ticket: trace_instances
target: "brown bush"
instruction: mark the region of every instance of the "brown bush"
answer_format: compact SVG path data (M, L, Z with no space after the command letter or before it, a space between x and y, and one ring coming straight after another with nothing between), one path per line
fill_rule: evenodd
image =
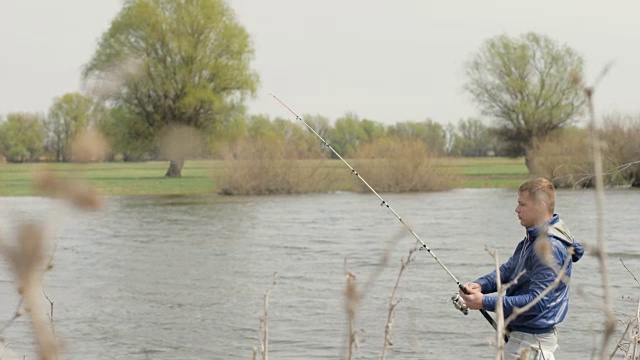
M561 188L579 186L591 186L593 169L594 169L591 143L587 131L580 129L566 129L536 143L533 150L530 154L531 162L531 167L533 175L543 177L551 180L557 188Z
M229 147L222 153L225 161L225 170L222 176L218 181L221 193L228 195L247 195L288 194L331 191L336 179L331 169L326 166L325 156L321 151L320 146L310 149L292 143L266 136L246 138Z
M605 162L612 168L609 173L612 182L630 184L633 186L640 187L640 117L625 116L619 115L610 115L605 117L604 128L601 133L601 137L607 145L604 153L605 157Z
M551 179L556 187L592 186L594 169L591 140L588 131L583 129L565 129L535 144L535 149L531 154L533 175L540 176ZM615 116L610 116L604 118L604 126L598 133L603 146L602 154L603 158L604 180L609 185L627 185L640 186L640 121L631 117Z
M395 138L388 137L377 139L370 143L360 146L354 155L356 168L361 175L376 191L385 192L412 192L437 191L449 189L453 179L452 175L447 173L446 168L437 166L435 154L420 140L402 140ZM360 181L356 188L362 192L366 192L370 190Z

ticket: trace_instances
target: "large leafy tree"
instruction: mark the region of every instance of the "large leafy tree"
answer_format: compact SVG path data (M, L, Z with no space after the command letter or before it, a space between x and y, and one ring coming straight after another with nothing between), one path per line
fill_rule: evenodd
M430 119L428 119L422 122L415 122L409 121L397 123L388 127L387 131L389 135L395 136L402 139L411 140L415 139L423 141L428 148L433 152L440 154L445 152L446 139L445 130L442 125Z
M486 156L489 151L495 148L492 133L490 129L478 119L469 118L471 119L460 120L457 127L458 138L456 139L455 148L457 154L470 157Z
M15 162L21 162L37 160L39 156L43 153L45 132L43 122L43 116L33 113L12 113L7 115L7 118L5 122L0 123L0 152L8 161Z
M67 161L71 160L71 146L77 135L81 134L89 126L91 114L93 110L93 100L78 93L67 93L61 97L55 98L53 103L49 110L49 115L45 122L47 133L46 146L49 151L54 154L56 161Z
M124 108L121 114L128 114L116 126L135 125L135 133L147 138L139 140L143 143L154 143L148 137L155 138L168 127L185 126L194 128L208 137L220 127L220 123L237 117L237 113L242 111L244 99L255 92L258 78L249 66L254 54L248 33L238 22L232 9L222 0L125 0L124 6L100 41L96 52L84 71L85 79L109 80L117 84L99 95L112 106ZM185 159L176 154L172 160L166 176L180 176Z
M111 149L112 155L121 154L124 161L142 161L149 157L149 152L153 145L155 134L145 121L133 111L126 107L116 107L109 109L103 109L107 113L102 116L100 116L96 122L98 128L108 141Z
M357 148L361 145L385 134L384 125L374 121L365 119L361 120L357 114L348 112L344 116L337 119L333 128L328 131L327 139L331 146L342 156L350 156L354 155Z
M479 106L483 114L497 121L497 135L508 147L510 156L525 156L526 165L531 171L529 155L535 143L543 139L552 132L569 124L581 110L584 100L581 91L573 85L573 78L582 76L583 60L574 50L547 37L532 32L516 38L502 35L487 40L465 65L467 80L465 87Z

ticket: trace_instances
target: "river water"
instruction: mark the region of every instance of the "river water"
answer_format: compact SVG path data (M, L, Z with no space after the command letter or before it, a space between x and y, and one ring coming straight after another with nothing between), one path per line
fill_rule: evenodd
M293 196L241 197L206 196L188 197L109 197L105 211L89 213L69 209L55 201L36 197L0 198L0 230L9 239L18 223L27 219L46 220L56 224L55 266L45 277L45 290L54 303L54 318L57 337L64 341L66 359L251 359L253 346L259 346L257 331L263 311L263 297L276 275L276 283L269 295L269 353L272 359L340 359L347 354L347 317L344 310L345 258L361 289L371 282L358 309L356 322L360 347L355 358L368 359L380 357L389 299L401 262L415 242L396 219L372 194L337 193ZM493 260L484 248L496 249L504 262L524 235L515 215L516 192L508 189L462 189L436 193L382 195L462 283L493 270ZM492 359L494 331L477 311L464 316L448 302L457 286L428 253L420 251L401 279L398 291L400 301L392 331L393 344L387 359ZM632 272L640 276L639 215L640 191L621 189L607 191L605 217L610 285L617 319L625 320L635 314L640 287L618 259L622 259ZM600 347L603 306L600 273L596 257L586 256L574 266L569 314L558 328L560 345L555 355L560 359L589 359L594 346ZM557 209L579 242L592 247L596 242L595 194L588 190L559 191ZM0 334L18 358L35 358L28 319L20 318ZM0 260L0 326L10 319L19 300L5 261Z

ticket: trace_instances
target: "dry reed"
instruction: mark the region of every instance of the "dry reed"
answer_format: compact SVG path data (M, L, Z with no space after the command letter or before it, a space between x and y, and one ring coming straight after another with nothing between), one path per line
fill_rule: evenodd
M356 326L356 314L358 305L361 299L361 296L357 288L356 281L356 275L347 269L347 261L345 258L344 265L344 269L346 284L344 294L345 292L345 308L348 320L348 355L347 360L351 360L359 348Z
M264 298L264 313L260 320L260 327L258 331L258 338L260 345L259 351L255 346L253 349L253 360L257 359L258 354L261 354L263 360L268 360L269 348L269 343L268 338L269 334L268 321L268 311L269 297L271 292L276 284L276 277L277 273L273 273L273 281L270 287L265 291Z
M605 243L604 218L604 189L602 157L602 145L597 128L594 107L593 95L595 90L594 86L587 86L579 80L577 85L582 88L587 99L589 117L590 119L590 135L592 143L595 179L596 197L596 227L597 231L596 238L596 248L593 255L598 259L603 292L603 309L605 317L604 326L604 331L600 355L602 360L607 358L607 348L609 340L615 332L616 322L613 312L608 277L607 256ZM606 74L608 68L605 68L600 78Z
M334 173L326 168L320 148L316 149L307 149L276 139L265 137L246 139L235 144L223 154L226 168L222 177L218 180L221 194L230 195L257 195L306 193L331 191L336 181Z
M640 350L640 300L638 300L637 310L633 316L629 315L626 324L625 329L622 333L620 340L617 343L612 353L610 354L609 359L613 359L618 350L622 350L625 354L623 359L628 360L636 360L640 358L639 354ZM631 275L639 286L640 282L623 261L619 259L623 266ZM624 325L626 323L621 320Z
M25 311L30 317L37 354L40 360L60 360L61 343L56 336L54 320L54 302L47 294L43 284L44 274L53 268L53 262L57 245L52 236L51 224L57 221L34 221L21 224L17 235L12 244L7 244L0 236L0 253L5 257L14 276L20 298L14 315L0 330L0 334L16 320ZM61 179L48 172L41 172L34 177L34 184L38 190L47 195L58 198L78 208L86 210L93 210L100 209L104 204L94 189L81 182L70 179ZM100 149L98 142L85 141L83 145L75 148L93 157ZM40 292L44 295L49 304L49 308L45 318L40 310L41 304ZM6 358L3 353L0 357Z
M437 166L435 156L421 140L404 140L388 137L375 140L370 143L360 146L354 155L356 168L364 179L376 190L382 192L410 192L437 191L449 189L453 179L452 175L447 173L445 168ZM370 191L366 185L359 183L357 189L362 192Z
M396 307L400 303L401 299L395 301L396 293L402 276L404 272L407 268L410 263L414 261L413 253L418 249L412 248L409 252L407 259L401 259L401 263L399 272L389 300L388 312L387 317L387 321L385 327L384 343L382 352L381 356L381 360L385 360L387 351L390 346L394 346L391 337L391 329L395 319Z
M531 163L532 172L537 176L543 177L551 180L556 188L575 187L584 187L591 186L593 163L592 153L589 142L587 133L579 131L565 131L536 143L535 149L530 154L532 160Z
M595 180L593 154L593 148L590 138L590 132L578 129L567 129L536 143L535 150L531 151L532 165L532 171L535 175L551 179L556 187L560 188L573 187L595 187ZM603 162L603 181L608 185L625 185L640 186L640 122L636 123L629 120L612 117L605 120L603 129L594 130L602 140L601 155Z

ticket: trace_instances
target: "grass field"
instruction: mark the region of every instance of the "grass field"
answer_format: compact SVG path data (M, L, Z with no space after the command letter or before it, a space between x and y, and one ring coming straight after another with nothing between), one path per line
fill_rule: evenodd
M50 171L61 177L85 180L105 195L127 195L194 194L215 193L219 190L215 180L223 173L225 164L221 161L186 161L181 178L164 178L169 162L113 163L67 164L56 163L38 164L0 164L0 196L17 196L38 195L33 186L33 176L39 171ZM529 178L523 159L493 158L448 158L440 160L440 166L444 167L452 174L456 175L455 188L516 187L523 181ZM328 160L326 166L334 171L350 171L340 160Z

